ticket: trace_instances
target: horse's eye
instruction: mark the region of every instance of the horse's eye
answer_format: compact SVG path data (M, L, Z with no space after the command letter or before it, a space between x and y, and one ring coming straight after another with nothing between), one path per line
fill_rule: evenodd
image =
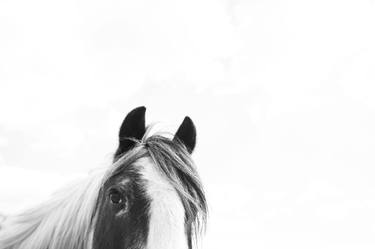
M116 190L112 190L110 194L109 195L110 201L114 204L122 204L124 202L124 198L120 192Z

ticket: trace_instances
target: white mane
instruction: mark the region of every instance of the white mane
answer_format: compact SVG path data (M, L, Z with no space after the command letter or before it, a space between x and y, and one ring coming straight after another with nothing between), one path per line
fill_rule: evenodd
M85 180L71 185L54 194L51 199L37 206L18 215L9 216L2 225L0 232L0 249L89 249L91 246L91 223L92 215L98 195L98 191L104 172L99 171L89 175Z

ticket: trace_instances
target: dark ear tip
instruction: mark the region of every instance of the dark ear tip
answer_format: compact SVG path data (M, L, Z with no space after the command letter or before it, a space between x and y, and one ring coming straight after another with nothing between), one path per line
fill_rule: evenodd
M131 111L130 113L133 114L135 113L144 114L146 110L146 107L144 106L140 106L136 108Z
M196 131L195 125L194 124L192 120L189 116L185 116L184 120L183 120L182 124L187 125L189 125L187 126L193 128L194 131Z
M182 123L187 123L185 124L190 123L188 124L193 124L193 123L192 119L188 116L185 116L185 117Z
M135 108L127 114L121 126L119 134L122 138L126 132L131 132L132 129L137 128L143 128L139 126L144 126L143 122L144 124L146 108L144 106L140 106L140 107Z

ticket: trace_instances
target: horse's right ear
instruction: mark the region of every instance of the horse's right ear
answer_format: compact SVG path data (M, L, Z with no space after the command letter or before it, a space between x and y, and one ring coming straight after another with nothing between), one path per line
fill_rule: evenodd
M192 153L195 147L196 141L196 129L194 124L190 117L186 116L183 121L181 125L179 127L173 139L174 141L178 141L183 143L190 154Z
M144 135L146 130L145 123L145 114L146 108L143 106L134 109L130 112L126 116L120 128L119 135L119 145L115 154L114 157L115 158L131 149L136 143L134 140L141 140Z

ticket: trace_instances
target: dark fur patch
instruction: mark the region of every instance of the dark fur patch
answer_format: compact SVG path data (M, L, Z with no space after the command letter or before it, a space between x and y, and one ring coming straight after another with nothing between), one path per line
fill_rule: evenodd
M99 199L93 242L93 249L142 249L146 246L149 227L149 209L150 201L147 197L143 188L144 184L141 179L138 170L130 165L124 168L122 174L116 174L108 179L104 184L100 192ZM117 188L122 190L127 199L126 207L120 209L114 206L109 199L109 190L113 188Z

